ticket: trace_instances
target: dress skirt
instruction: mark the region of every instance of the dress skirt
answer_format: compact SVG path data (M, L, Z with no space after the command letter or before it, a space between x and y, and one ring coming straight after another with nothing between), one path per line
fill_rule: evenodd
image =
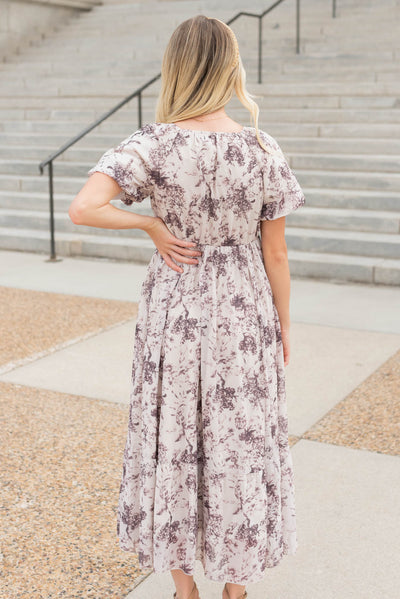
M172 270L156 249L152 256L142 288L134 339L134 352L128 428L119 498L117 530L120 546L124 551L137 553L140 566L159 572L178 568L192 576L196 559L202 562L205 576L214 581L245 584L262 580L267 568L276 566L285 554L294 554L297 548L293 467L289 445L283 350L279 318L263 262L259 236L245 243L230 245L197 244L202 253L198 265L181 263L183 274Z

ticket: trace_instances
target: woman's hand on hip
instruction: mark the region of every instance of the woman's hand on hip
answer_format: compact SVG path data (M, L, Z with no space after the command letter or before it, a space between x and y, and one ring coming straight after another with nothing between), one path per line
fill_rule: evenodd
M179 262L194 264L198 264L198 259L190 257L201 255L202 251L193 249L196 243L179 239L172 234L167 227L164 222L160 217L154 217L145 230L151 238L156 246L159 252L168 266L179 273L183 272L182 268L174 263L172 258Z

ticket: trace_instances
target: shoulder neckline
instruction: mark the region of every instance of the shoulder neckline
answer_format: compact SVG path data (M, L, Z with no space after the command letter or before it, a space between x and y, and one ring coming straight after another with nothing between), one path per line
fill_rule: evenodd
M243 126L240 131L220 131L198 130L184 128L179 126L174 123L166 123L156 123L154 124L168 126L178 131L197 134L214 135L240 135L244 133L248 130L253 129L253 127L247 126Z

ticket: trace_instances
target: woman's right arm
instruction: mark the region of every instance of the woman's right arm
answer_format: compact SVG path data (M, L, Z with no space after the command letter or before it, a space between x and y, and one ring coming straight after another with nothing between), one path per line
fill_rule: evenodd
M289 362L290 352L290 342L289 338L290 328L290 314L289 310L290 298L290 275L285 237L285 216L272 220L262 220L260 223L262 249L264 265L270 283L274 301L279 317L281 328L284 356L284 365L287 366Z
M174 236L160 217L138 214L115 207L110 202L122 190L118 183L109 175L98 172L94 172L89 178L71 203L68 213L70 218L75 224L109 229L141 229L149 235L166 263L170 268L180 273L184 271L182 267L173 261L192 264L198 264L197 258L202 252L194 247L196 243L180 239Z

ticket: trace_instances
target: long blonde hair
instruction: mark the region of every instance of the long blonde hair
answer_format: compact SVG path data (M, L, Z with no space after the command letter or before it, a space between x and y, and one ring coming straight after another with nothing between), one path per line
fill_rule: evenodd
M161 88L156 107L156 121L170 123L195 117L218 110L227 104L235 92L239 100L252 116L258 142L265 151L269 152L260 136L258 126L259 107L252 98L256 98L246 90L246 73L242 63L235 34L230 27L218 19L198 15L182 22L174 31L168 43L163 57L161 73Z

